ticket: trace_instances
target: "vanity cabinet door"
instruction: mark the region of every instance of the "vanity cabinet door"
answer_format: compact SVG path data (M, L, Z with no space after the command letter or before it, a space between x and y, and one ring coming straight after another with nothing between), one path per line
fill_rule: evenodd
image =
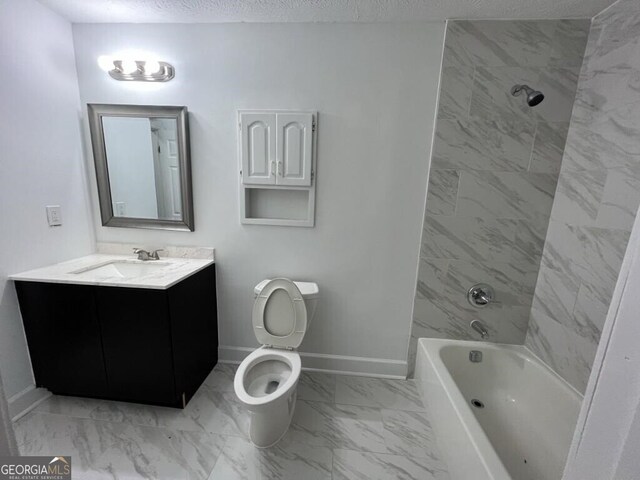
M176 389L181 401L188 402L217 363L218 343L215 270L212 265L171 287L168 291L173 349L173 355Z
M110 397L128 401L176 406L181 406L175 391L172 355L172 345L166 291L112 287L96 288L97 309L98 308Z
M16 282L16 286L37 387L46 387L53 393L79 396L102 397L107 394L107 382L93 287L89 286L30 282Z

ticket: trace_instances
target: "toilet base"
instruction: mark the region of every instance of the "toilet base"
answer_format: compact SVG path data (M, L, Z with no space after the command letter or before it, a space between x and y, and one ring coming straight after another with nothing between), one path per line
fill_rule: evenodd
M294 412L297 394L294 387L292 394L287 398L282 399L271 405L267 408L261 408L254 411L250 411L250 421L249 436L253 444L259 448L268 448L278 443L287 432L289 428Z

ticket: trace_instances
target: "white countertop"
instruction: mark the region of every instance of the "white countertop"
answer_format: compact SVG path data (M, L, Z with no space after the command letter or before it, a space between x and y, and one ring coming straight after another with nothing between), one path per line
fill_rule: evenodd
M140 261L134 254L120 254L98 253L45 267L32 270L8 276L15 281L28 281L50 283L58 283L156 289L166 289L214 263L213 249L209 249L211 253L208 258L163 257L161 253L161 260ZM134 277L124 277L116 273L103 270L98 272L85 271L90 267L107 265L113 262L122 263L129 265L136 265L149 266L151 271Z

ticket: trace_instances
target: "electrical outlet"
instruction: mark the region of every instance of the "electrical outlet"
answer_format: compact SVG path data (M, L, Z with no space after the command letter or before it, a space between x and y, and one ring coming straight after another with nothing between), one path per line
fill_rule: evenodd
M47 218L49 226L62 226L61 211L61 207L58 205L47 205L46 208Z

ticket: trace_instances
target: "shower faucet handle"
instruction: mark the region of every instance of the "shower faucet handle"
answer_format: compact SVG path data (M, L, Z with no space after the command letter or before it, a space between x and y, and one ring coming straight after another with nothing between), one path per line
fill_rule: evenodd
M485 307L491 303L499 303L494 300L495 298L495 293L493 289L490 285L481 283L473 286L468 290L467 294L467 298L469 302L472 306L480 308Z

